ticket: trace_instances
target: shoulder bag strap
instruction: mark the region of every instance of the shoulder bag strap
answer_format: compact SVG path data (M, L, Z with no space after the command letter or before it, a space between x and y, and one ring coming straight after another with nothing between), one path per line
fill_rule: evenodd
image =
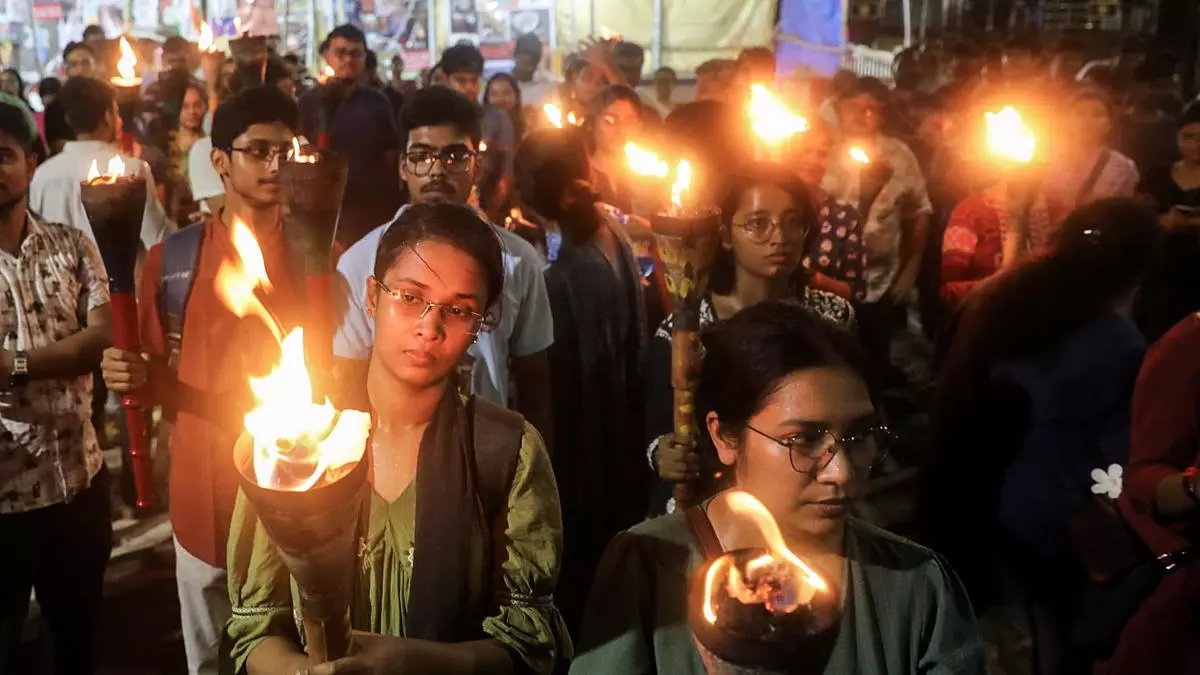
M724 551L706 512L698 505L687 508L685 512L696 535L699 540L704 558L710 560L720 556Z
M1104 148L1085 180L1081 185L1076 195L1076 202L1078 202L1091 193L1096 183L1111 159L1112 152L1110 149Z
M160 276L159 308L168 350L168 364L172 371L178 371L186 308L193 284L206 225L199 224L186 227L168 236L163 243L163 258Z

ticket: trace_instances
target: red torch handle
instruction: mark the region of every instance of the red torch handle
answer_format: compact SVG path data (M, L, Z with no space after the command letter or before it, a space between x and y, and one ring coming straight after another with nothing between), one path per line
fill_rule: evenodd
M331 382L333 329L332 273L310 273L306 275L306 284L304 328L305 354L310 373L315 374L314 398L324 402L327 386Z
M122 405L125 412L138 508L147 508L152 505L152 472L144 405L137 390L122 395ZM113 294L110 299L114 329L115 346L120 349L137 353L141 351L138 324L138 314L135 294L131 292Z

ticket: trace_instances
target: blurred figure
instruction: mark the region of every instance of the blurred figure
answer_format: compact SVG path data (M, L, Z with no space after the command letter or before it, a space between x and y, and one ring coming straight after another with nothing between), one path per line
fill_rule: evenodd
M190 61L192 46L185 38L178 36L169 36L162 45L162 57L163 74L175 71L180 71L190 73L192 69Z
M1042 53L1042 47L1038 37L1030 35L1021 35L1010 38L1003 48L1003 78L1005 83L1011 86L1027 84L1038 79L1042 71L1041 59Z
M91 77L96 74L97 60L97 53L89 42L70 42L63 51L64 67L67 81L79 77ZM75 136L65 117L61 103L54 102L45 107L44 115L45 137L51 155L59 153L68 141L74 140Z
M1107 146L1113 126L1113 111L1109 98L1100 90L1089 88L1077 92L1070 100L1067 110L1065 137L1056 139L1061 145L1057 153L1052 153L1047 167L1045 193L1055 207L1065 213L1096 199L1109 196L1132 196L1139 179L1137 167L1131 159Z
M358 28L347 24L336 28L329 34L322 56L335 72L331 80L304 94L299 101L303 134L314 143L328 137L329 149L346 157L349 163L349 176L338 226L338 240L347 247L380 223L389 221L401 201L398 177L399 140L395 116L386 96L376 89L360 86L365 67L366 53L365 34Z
M1113 518L1097 519L1108 507L1095 503L1095 495L1116 497L1096 476L1119 477L1129 457L1132 386L1147 343L1130 317L1139 285L1160 247L1160 230L1150 210L1130 199L1104 199L1078 209L1064 222L1050 253L997 276L970 301L938 380L920 521L927 529L929 546L943 553L964 578L975 610L981 612L996 602L1017 602L1027 606L1034 642L1035 672L1044 675L1082 675L1091 673L1094 656L1077 637L1095 618L1084 603L1097 589L1084 571L1106 564L1098 542L1121 535L1124 525Z
M640 271L623 226L601 204L590 187L588 155L582 136L545 128L532 133L521 143L516 160L518 189L525 208L563 236L545 279L554 325L554 341L548 351L555 428L564 432L556 437L554 464L563 509L564 529L575 533L568 542L555 600L570 628L577 631L596 563L611 537L641 520L645 512L649 476L642 451L645 394L642 368L646 349L645 318Z
M727 59L714 59L702 63L696 70L697 81L695 99L697 101L724 101L728 95L730 74L735 70L735 62Z
M789 150L788 161L808 189L813 198L817 214L816 230L809 234L802 264L810 275L809 284L818 289L834 293L848 300L861 300L865 293L862 219L852 205L837 199L819 187L827 172L832 141L827 126L818 118L807 133L802 134Z
M1058 43L1053 60L1050 65L1050 77L1057 82L1064 84L1073 84L1082 69L1085 62L1085 58L1083 45L1079 41L1069 38L1064 38Z
M418 82L404 79L405 67L405 61L402 53L397 53L393 57L390 63L390 79L388 84L389 88L395 91L403 99L415 92L417 89Z
M97 50L106 38L104 31L99 25L91 24L84 28L82 36L83 41L90 46L93 50Z
M588 133L592 168L592 186L600 195L602 201L628 213L632 207L632 193L624 148L627 141L637 136L642 131L641 102L635 91L625 85L614 85L604 89L592 99L584 129Z
M678 105L673 99L673 94L677 81L677 76L675 71L668 67L661 67L654 74L654 82L656 99L658 103L669 111L673 111Z
M518 82L511 74L499 73L489 79L483 95L485 105L496 108L504 112L508 116L518 140L524 137L524 125L522 92Z
M776 60L774 52L768 47L752 47L741 50L737 60L738 77L741 83L747 86L751 83L758 83L769 84L774 82L776 71Z
M513 160L516 150L518 137L508 112L496 107L485 107L481 118L482 136L481 146L485 148L480 176L487 194L487 201L478 205L494 214L507 198L513 176ZM484 58L479 49L472 44L460 44L446 49L439 64L447 77L448 86L478 105L480 100Z
M1152 171L1170 166L1179 155L1176 145L1177 120L1162 109L1162 95L1141 87L1127 112L1121 117L1113 132L1113 147L1133 160L1140 175L1144 176Z
M382 91L391 106L394 116L398 114L404 103L404 98L397 89L384 83L378 73L378 57L373 50L367 49L363 79L363 85Z
M613 64L618 73L624 79L624 83L634 89L640 84L645 60L645 51L640 45L631 42L621 41L616 44L613 56Z
M828 171L821 186L836 198L856 206L863 219L866 265L864 303L859 316L864 341L881 374L896 382L902 381L901 373L890 363L890 345L893 330L904 325L905 306L920 274L932 208L918 160L904 143L883 133L883 117L889 97L888 88L875 78L860 78L838 98L837 109L843 139L834 147ZM852 147L863 151L870 161L864 166L849 155Z
M539 108L545 102L556 95L556 89L560 83L558 78L542 67L543 53L543 46L537 35L529 33L520 35L516 40L514 47L514 65L512 74L521 88L521 98L525 104Z
M55 77L46 77L41 80L38 85L38 94L42 101L44 108L52 104L55 100L62 86L62 81Z
M0 91L11 95L19 99L29 107L25 92L25 86L19 72L13 68L8 68L0 72Z

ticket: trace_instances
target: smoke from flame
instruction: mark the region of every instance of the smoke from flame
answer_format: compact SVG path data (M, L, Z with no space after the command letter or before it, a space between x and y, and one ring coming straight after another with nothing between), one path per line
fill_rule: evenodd
M752 83L749 110L752 131L763 141L769 144L779 144L797 133L808 131L809 127L807 120L803 117L795 114L789 109L765 86Z

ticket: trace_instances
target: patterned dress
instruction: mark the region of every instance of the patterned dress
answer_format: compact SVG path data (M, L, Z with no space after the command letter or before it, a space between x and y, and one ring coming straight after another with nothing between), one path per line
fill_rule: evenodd
M953 211L943 237L939 296L948 309L957 306L974 287L997 272L1002 266L1005 237L1010 233L1014 221L1008 205L1006 186L1002 183L963 200ZM1054 223L1045 196L1039 195L1034 201L1030 210L1026 243L1027 252L1036 255L1044 252L1049 246L1054 230Z
M850 284L855 299L862 299L865 295L863 243L863 228L858 212L850 205L827 194L818 211L819 229L811 239L809 247L802 261L803 266L807 269Z

